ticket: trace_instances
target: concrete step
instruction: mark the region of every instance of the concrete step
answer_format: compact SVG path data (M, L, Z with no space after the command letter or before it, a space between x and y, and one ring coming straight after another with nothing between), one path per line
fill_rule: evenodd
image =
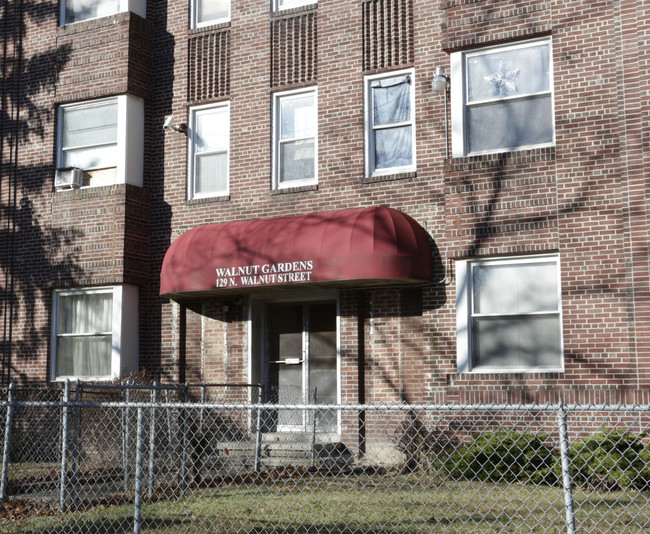
M315 463L322 465L335 465L341 467L349 466L354 462L354 456L344 444L339 441L328 441L327 437L339 437L334 435L328 436L319 436L312 449L312 436L308 435L279 433L274 435L265 435L261 444L259 461L266 466L295 465L309 465L312 461L312 454ZM253 466L255 462L255 450L256 444L254 440L212 443L209 452L200 455L199 461L205 470L221 470L232 468L240 468L244 466Z

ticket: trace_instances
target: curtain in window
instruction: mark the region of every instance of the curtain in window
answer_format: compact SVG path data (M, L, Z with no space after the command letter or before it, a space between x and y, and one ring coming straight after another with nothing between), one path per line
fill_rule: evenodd
M206 22L213 20L225 19L229 17L229 12L230 0L197 0L197 22L200 23Z
M561 351L561 339L556 264L547 262L513 265L476 266L473 271L472 281L473 289L472 350L474 366L486 366L519 368L538 367L556 367L560 365Z
M116 163L115 157L117 137L117 102L112 102L104 104L75 108L65 108L63 114L63 167L76 167L84 169L94 169L114 167Z
M512 314L541 312L558 310L558 296L556 263L534 263L503 265L483 265L474 267L473 278L474 312L484 314L507 313Z
M197 154L196 163L195 193L215 193L227 190L227 153L219 153L217 154Z
M372 90L374 139L375 149L375 168L379 169L412 165L412 135L410 101L410 76L403 77L373 81L371 85Z
M466 118L468 130L467 140L469 152L477 152L537 145L553 142L553 110L551 90L552 86L550 56L550 44L546 42L528 46L516 46L498 50L468 54L467 61L467 101Z
M119 12L120 8L119 4L119 0L66 0L66 23L70 23L77 22L97 17L105 16Z
M57 376L73 376L77 377L92 376L111 376L112 338L112 293L107 293L64 295L59 297L59 311L56 371Z

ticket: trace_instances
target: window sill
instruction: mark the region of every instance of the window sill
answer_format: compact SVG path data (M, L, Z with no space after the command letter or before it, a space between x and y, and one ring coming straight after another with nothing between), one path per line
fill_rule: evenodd
M74 189L52 190L52 199L54 203L61 202L65 202L75 200L82 200L100 197L122 196L130 192L140 191L144 191L144 188L132 184L122 183L117 184L112 184L93 186L86 186Z
M310 184L312 185L307 185L292 187L288 187L279 189L275 189L271 190L271 195L274 196L279 195L300 193L307 192L318 191L318 184Z
M189 36L199 34L214 32L218 32L226 29L230 29L231 25L231 21L224 21L211 24L209 24L189 29Z
M319 5L316 1L312 3L308 4L291 8L282 9L276 10L271 13L272 18L290 17L296 14L305 12L310 11L315 11Z
M526 165L543 162L554 162L556 157L555 146L547 147L486 154L451 158L445 160L444 165L444 172L454 172L486 168L492 168L496 166L515 165Z
M506 371L493 369L484 371L472 371L452 373L446 374L448 386L459 385L459 383L469 383L477 381L504 381L537 379L542 380L552 380L561 379L564 374L564 370L553 369L543 370L539 369Z
M51 383L55 385L65 384L65 382L70 381L71 383L75 382L79 380L83 382L110 382L117 379L117 376L114 377L110 376L99 377L95 376L66 376L64 377L57 377L50 380Z
M389 174L372 176L363 178L363 183L369 183L384 182L401 180L408 179L412 179L417 177L417 171L410 171L406 172L401 172L393 174Z
M88 19L76 22L72 22L58 26L57 31L59 36L71 35L95 29L113 25L117 23L122 23L129 20L132 14L137 14L128 10L126 11L118 12L108 15Z
M189 205L196 205L207 204L217 202L227 202L231 200L230 194L226 194L222 195L219 195L208 197L188 199L187 204Z

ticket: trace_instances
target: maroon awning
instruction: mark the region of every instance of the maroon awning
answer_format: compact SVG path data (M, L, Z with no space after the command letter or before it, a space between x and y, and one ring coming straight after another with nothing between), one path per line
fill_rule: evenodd
M205 225L196 227L184 233L173 242L166 253L161 270L161 294L170 298L226 291L258 290L271 286L292 286L308 284L341 286L383 284L412 284L432 281L432 256L428 236L424 229L408 215L385 206L313 214Z

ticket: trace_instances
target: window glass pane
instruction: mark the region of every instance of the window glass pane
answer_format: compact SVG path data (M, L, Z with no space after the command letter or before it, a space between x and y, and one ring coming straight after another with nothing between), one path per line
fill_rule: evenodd
M59 305L58 334L65 334L92 333L112 332L112 293L98 293L96 294L81 294L60 296Z
M379 82L373 82L372 86L373 102L373 122L374 126L410 121L410 84L407 77L401 77L388 80L383 80Z
M226 107L218 110L212 110L208 112L201 112L196 114L196 145L195 150L198 152L226 151L229 147L229 113Z
M301 139L315 137L316 133L316 123L314 109L314 96L310 94L298 97L283 98L280 102L281 139Z
M393 128L375 130L375 168L380 169L412 165L412 149L411 126Z
M119 0L66 0L66 23L78 22L92 18L110 15L119 12L120 7Z
M549 46L545 42L537 45L483 53L478 55L468 55L467 60L467 96L468 102L522 95L550 90L549 55Z
M201 110L193 112L193 140L192 149L194 154L193 179L193 194L213 194L227 191L228 185L229 155L230 130L229 117L229 110L227 106L221 106L214 109Z
M560 344L561 336L559 320L559 316L529 316L514 318L477 318L473 319L472 337L473 368L484 366L512 368L547 367L561 367L561 348Z
M280 178L281 182L297 180L310 179L315 177L315 160L314 156L315 150L315 142L311 140L299 141L285 142L280 145Z
M197 155L196 160L195 193L214 193L227 190L228 164L228 156L227 152L213 154Z
M487 105L467 107L468 147L470 153L475 152L494 150L502 148L512 148L549 143L553 142L553 118L551 96L547 96L521 100L503 102Z
M57 347L56 376L111 376L112 340L112 335L81 337L59 337Z
M337 370L336 304L332 303L310 304L308 308L309 318L309 364L308 368L309 378L309 396L313 399L314 391L316 391L316 402L332 404L337 402L338 387ZM317 424L322 430L336 431L338 416L336 410L321 410L317 413L318 419Z
M547 262L503 265L478 265L474 267L472 276L474 312L484 314L512 314L559 310L556 264Z
M117 142L117 103L108 103L101 105L78 108L65 108L63 114L63 148L95 145L99 144Z
M229 12L230 0L197 0L197 22L200 23L207 22L212 20L227 19L229 16Z
M116 163L116 144L104 145L96 147L92 147L63 151L62 167L75 167L83 169L98 169L102 168L115 167Z

